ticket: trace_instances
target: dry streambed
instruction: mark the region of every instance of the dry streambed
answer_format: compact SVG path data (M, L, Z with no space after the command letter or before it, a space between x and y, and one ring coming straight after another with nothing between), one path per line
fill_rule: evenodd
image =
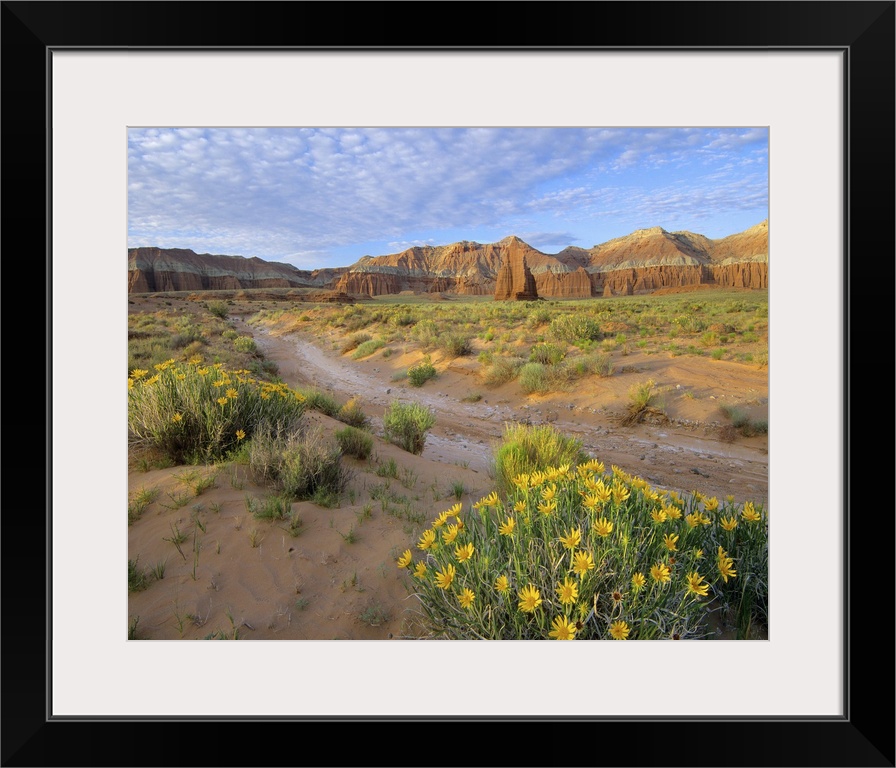
M768 504L768 436L726 440L721 437L725 420L718 408L722 403L743 404L767 413L767 372L755 368L700 359L684 362L656 357L632 360L620 374L549 396L522 396L514 382L491 391L477 384L475 362L443 361L438 378L417 389L392 380L393 372L418 360L413 353L384 360L375 356L358 362L296 333L278 337L255 327L253 334L264 355L278 364L282 378L292 385L317 387L343 400L357 396L370 414L376 429L381 430L381 414L392 400L420 402L433 410L437 419L422 457L487 472L493 450L507 422L549 423L562 432L581 439L587 451L609 465L614 464L661 487L684 491L696 490L721 497L732 495L738 500ZM672 418L622 427L629 386L650 377L670 390L668 414ZM463 402L471 389L482 393L479 402Z

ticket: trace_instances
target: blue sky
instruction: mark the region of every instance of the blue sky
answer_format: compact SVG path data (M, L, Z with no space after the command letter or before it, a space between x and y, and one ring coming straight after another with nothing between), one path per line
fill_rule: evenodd
M739 232L768 218L768 128L520 128L133 128L128 133L128 247L190 248L198 253L237 255L290 263L302 269L350 265L363 256L396 253L414 245L442 245L465 239L487 244L514 234L545 253L555 253L570 245L587 248L641 228L660 226L670 231L687 230L715 239Z

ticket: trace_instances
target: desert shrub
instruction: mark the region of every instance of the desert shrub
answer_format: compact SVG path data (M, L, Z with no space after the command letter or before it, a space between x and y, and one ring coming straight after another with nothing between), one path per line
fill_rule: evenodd
M590 353L574 360L571 364L578 375L596 375L600 377L607 377L613 374L614 368L611 355L604 353Z
M411 330L411 336L421 344L425 348L435 347L438 343L439 333L435 322L429 318L425 318L416 323Z
M335 432L335 437L342 453L360 459L365 459L369 457L373 448L373 439L368 433L360 429L350 426L346 426L345 428Z
M385 436L388 441L414 454L420 455L424 448L427 433L435 423L435 417L432 411L418 403L403 404L396 401L392 401L383 418Z
M343 491L352 474L340 463L342 453L339 447L329 442L319 428L304 430L274 422L264 422L258 425L249 447L249 467L256 482L274 487L294 499L303 500L312 498L321 491L337 495Z
M604 335L597 320L590 317L579 315L561 315L550 322L549 331L556 340L572 344L584 340L600 340Z
M763 419L753 420L745 410L740 406L724 404L720 406L720 410L731 422L731 426L740 434L746 437L749 437L768 433L768 421Z
M240 336L234 340L234 347L238 352L250 354L257 354L257 345L253 338L249 336Z
M513 380L516 378L523 363L521 359L517 358L499 357L494 357L490 365L486 370L483 377L484 383L488 386L498 386Z
M701 639L709 636L708 617L715 611L736 625L738 639L749 638L755 625L768 625L768 519L763 509L750 502L740 506L696 493L684 499L674 491L660 490L614 466L610 472L597 460L542 466L517 475L505 496L492 492L465 510L459 503L439 513L415 543L398 558L396 565L409 571L408 588L418 599L423 626L436 639L626 639L657 640Z
M373 338L367 333L355 333L348 337L342 345L341 352L346 353L355 350L359 345Z
M456 333L445 333L439 339L439 346L449 354L455 357L469 355L472 351L471 339L467 336Z
M226 302L218 300L213 301L208 301L207 307L211 314L222 319L226 319L228 315L228 306Z
M333 418L337 417L341 407L337 401L330 395L315 388L301 390L308 408L317 411Z
M551 317L551 312L545 308L539 308L541 309L536 309L529 313L526 319L527 326L531 328L536 328L549 322Z
M244 439L251 437L259 420L266 419L294 425L299 423L305 408L305 396L281 383L258 382L243 371L230 372L223 365L211 366L169 360L155 366L156 372L151 377L146 369L134 369L128 379L128 427L130 444L138 448L159 451L174 463L198 463L222 460Z
M341 406L336 416L338 420L350 426L360 429L369 429L369 419L364 413L357 399L353 398Z
M505 426L501 442L494 453L492 464L492 472L499 493L506 494L513 486L513 478L519 475L529 473L543 467L552 466L572 465L588 460L580 440L562 433L549 424L536 426L516 423Z
M543 365L555 365L563 360L566 355L565 349L557 345L549 343L539 343L530 349L529 362L539 363Z
M379 349L386 345L382 339L370 339L360 344L351 355L352 359L360 359L369 356Z
M223 331L221 335L223 339L229 340L233 340L239 337L239 333L233 328L228 328Z
M548 367L539 362L531 362L523 365L519 371L518 378L521 390L524 394L543 393L550 391L552 382L552 378Z
M663 405L657 391L655 383L652 379L635 384L629 389L629 402L627 406L627 413L621 422L626 425L642 422L648 414L662 412Z
M683 331L687 333L701 333L706 329L707 323L705 319L694 314L686 314L674 318L671 322Z
M413 325L418 321L413 314L408 310L402 310L391 316L389 322L396 327L405 327Z
M407 378L412 387L421 387L427 381L433 378L437 375L437 371L428 358L424 358L424 360L409 368L406 373Z

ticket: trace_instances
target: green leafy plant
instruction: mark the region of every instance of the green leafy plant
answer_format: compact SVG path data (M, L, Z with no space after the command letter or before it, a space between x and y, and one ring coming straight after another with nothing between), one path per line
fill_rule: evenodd
M150 584L152 580L151 574L144 569L138 566L139 557L132 560L128 558L128 588L129 592L133 592L145 590Z
M360 459L366 459L371 455L373 448L373 438L367 433L352 426L348 426L334 433L336 439L342 453Z
M406 373L408 381L413 387L421 387L427 381L435 377L438 373L427 356L420 362L408 368Z
M257 482L272 486L292 499L310 499L321 491L338 495L344 490L351 476L351 472L341 464L341 448L331 443L320 428L297 430L278 424L265 423L258 426L250 446L250 469Z
M410 403L404 404L397 401L392 401L383 418L385 436L387 440L411 453L419 455L424 449L427 433L435 423L435 415L431 410L418 403Z
M566 435L550 425L530 425L518 423L505 424L501 442L494 453L491 470L499 494L507 494L513 487L513 480L516 476L534 471L541 467L571 465L579 464L589 459L580 440Z

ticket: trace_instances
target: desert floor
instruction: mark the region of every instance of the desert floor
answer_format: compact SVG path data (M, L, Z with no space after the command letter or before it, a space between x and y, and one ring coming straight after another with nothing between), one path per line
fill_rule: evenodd
M406 549L414 549L418 531L408 521L384 511L370 493L387 483L395 499L423 512L427 521L456 502L454 490L461 483L466 507L493 490L488 465L506 422L551 423L562 432L578 437L593 456L663 488L768 504L768 436L732 437L718 406L728 403L746 408L753 419L768 418L768 368L696 357L630 354L616 374L587 386L546 396L523 396L515 381L492 390L477 382L475 357L448 361L432 356L440 375L418 389L392 379L394 372L420 360L420 351L356 361L339 353L329 339L293 334L277 336L247 322L251 313L231 317L241 334L252 334L264 355L278 364L281 378L290 386L316 386L342 402L357 397L373 424L375 451L369 460L343 458L355 473L339 508L325 508L306 501L293 504L304 524L299 535L291 536L286 523L256 520L248 510L247 497L264 498L270 491L253 483L245 466L178 467L129 473L129 492L158 488L159 496L129 529L128 556L144 568L165 561L164 577L142 591L129 593L128 618L137 639L199 639L215 637L249 640L377 640L418 638L426 635L417 622L416 598L408 592L409 574L397 568L394 560ZM423 402L435 412L436 422L419 457L382 440L382 413L392 399ZM622 426L630 386L650 377L664 388L664 415L634 426ZM210 489L182 504L186 478L197 473L214 479ZM311 411L305 418L331 432L345 425ZM374 470L394 458L399 477L383 478ZM175 528L189 535L178 550L169 540ZM474 390L483 396L478 402L462 401ZM147 298L131 311L151 307Z

